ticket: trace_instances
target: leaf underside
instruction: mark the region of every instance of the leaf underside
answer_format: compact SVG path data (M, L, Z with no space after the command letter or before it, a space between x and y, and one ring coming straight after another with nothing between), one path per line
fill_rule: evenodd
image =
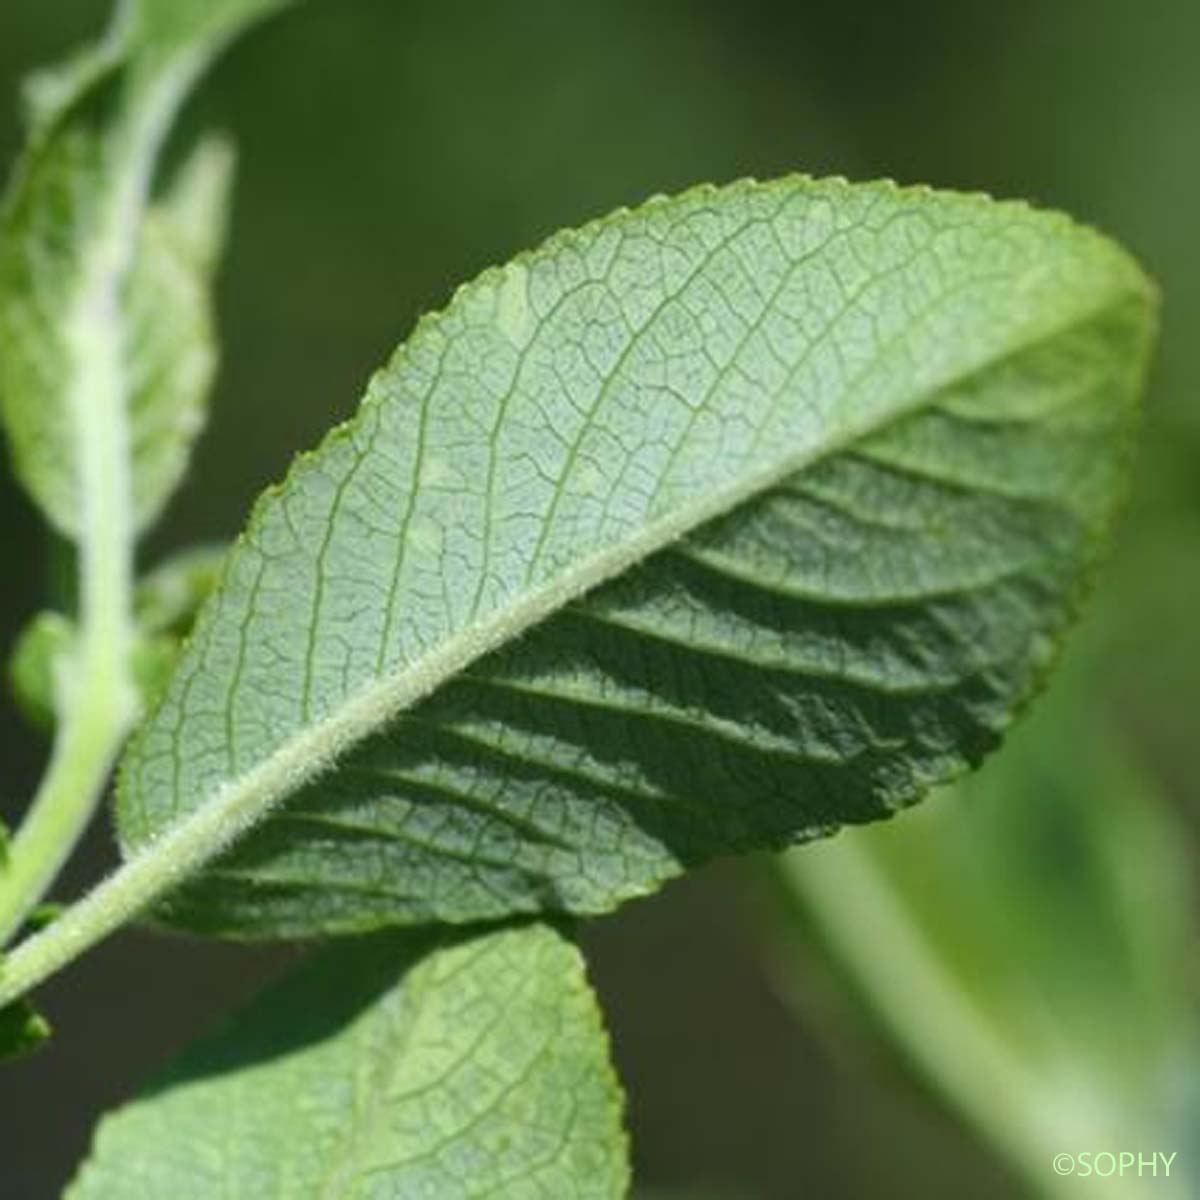
M218 1196L327 1200L504 1197L509 1200L616 1200L628 1190L620 1102L595 1001L576 950L544 925L456 938L390 935L349 943L322 955L255 1002L217 1036L198 1042L149 1093L101 1123L92 1155L67 1194L70 1200L131 1200L149 1196L205 1200Z
M0 214L0 407L16 475L55 527L69 538L81 537L88 500L84 464L85 410L96 405L98 387L117 389L131 468L127 497L120 497L138 531L152 524L179 483L203 420L217 361L210 292L225 219L232 156L218 139L202 142L159 201L145 207L159 142L193 75L218 46L241 26L279 4L272 0L224 0L219 4L182 4L177 0L137 0L124 6L106 37L58 68L33 76L27 89L31 139L9 185Z
M461 290L375 377L359 412L260 500L158 708L130 749L122 773L117 818L129 852L210 804L230 809L230 839L267 807L273 813L167 903L160 916L193 930L235 937L293 936L544 911L601 912L716 854L784 844L887 815L978 762L1037 689L1089 576L1121 485L1153 318L1152 292L1136 266L1110 242L1060 216L973 196L796 178L694 190L565 234Z

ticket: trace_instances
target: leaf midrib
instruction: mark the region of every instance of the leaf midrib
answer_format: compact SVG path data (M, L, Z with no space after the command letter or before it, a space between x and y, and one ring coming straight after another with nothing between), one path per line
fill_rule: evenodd
M551 581L528 592L491 617L462 630L394 676L369 683L309 727L293 735L243 775L220 785L207 801L131 856L131 862L149 854L173 859L179 875L193 871L216 856L267 815L273 806L329 769L339 757L400 714L428 697L471 665L553 615L570 602L621 574L681 537L735 509L794 474L916 413L934 396L1101 318L1138 295L1133 281L1112 287L1102 300L939 381L934 381L882 418L850 424L827 443L786 457L645 525L635 537L572 566ZM873 359L843 393L843 402L878 361Z

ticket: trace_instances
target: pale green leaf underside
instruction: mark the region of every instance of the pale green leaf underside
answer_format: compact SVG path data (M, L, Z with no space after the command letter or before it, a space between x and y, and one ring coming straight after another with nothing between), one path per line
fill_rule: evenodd
M602 911L713 855L810 838L841 823L878 819L979 760L1034 691L1076 603L1119 488L1154 307L1144 278L1119 248L1065 218L972 196L797 178L697 190L569 232L461 290L374 379L360 411L261 501L159 707L131 748L122 773L118 822L130 850L201 808L229 812L229 840L270 805L275 813L168 904L169 918L202 931L244 936L344 931L391 923L467 920L543 910Z
M57 716L63 676L73 652L77 634L74 624L60 613L44 611L37 614L23 629L14 646L8 664L8 682L17 705L32 724L43 729L52 729Z
M336 948L260 999L218 1036L197 1044L147 1095L102 1122L92 1156L67 1194L70 1200L214 1200L218 1197L290 1200L483 1200L620 1200L629 1186L619 1090L609 1063L607 1040L576 949L546 927L536 926L438 942L389 936Z
M179 481L202 419L216 360L209 298L211 275L224 226L231 157L219 142L202 143L162 201L144 211L159 145L193 77L217 47L246 20L277 5L264 0L241 0L213 6L212 20L165 22L162 13L177 9L156 1L126 6L107 37L61 68L35 76L30 85L31 143L16 170L0 218L0 406L17 475L56 527L69 536L80 537L87 506L100 503L88 490L117 484L88 478L85 442L100 435L122 443L112 453L132 456L129 496L104 499L129 510L130 523L141 529L152 523ZM100 420L100 433L90 428L88 415L111 409L120 417Z
M233 168L233 152L223 140L213 138L201 143L182 167L162 203L149 208L144 227L141 251L130 278L127 299L127 363L131 425L135 511L140 528L151 524L184 475L193 445L205 421L208 398L218 363L211 299L212 277L223 241Z

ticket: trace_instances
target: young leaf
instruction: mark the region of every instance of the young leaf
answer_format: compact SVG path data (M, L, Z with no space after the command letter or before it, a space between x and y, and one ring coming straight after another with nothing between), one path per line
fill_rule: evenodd
M212 136L201 142L178 172L163 200L149 208L144 221L140 251L132 268L126 299L126 362L134 471L134 503L141 528L152 522L185 473L192 446L203 425L208 397L218 364L211 306L211 281L223 241L234 163L232 148L223 140Z
M180 651L181 643L179 638L172 634L143 634L135 642L131 658L131 673L145 708L153 707L158 700L171 676Z
M1036 690L1079 599L1120 489L1153 321L1150 285L1116 246L1063 217L974 196L793 178L696 190L565 233L461 290L375 377L360 410L261 500L157 710L129 750L117 814L127 850L153 847L179 878L271 812L269 819L169 904L168 918L201 931L247 936L357 930L394 922L459 921L541 910L601 911L714 854L783 844L886 815L978 761Z
M27 92L31 142L15 173L0 216L0 404L18 477L61 533L80 539L87 519L130 530L150 525L178 482L201 419L215 361L208 292L223 223L231 157L215 143L201 145L162 203L146 210L158 150L176 109L207 59L242 23L278 5L270 0L233 0L206 6L151 0L124 4L108 36L60 69L35 76Z
M225 545L202 544L188 548L169 557L144 576L138 583L135 596L135 611L138 627L148 633L185 633L190 630L199 606L216 585L227 550Z
M215 586L227 548L216 545L198 545L172 555L139 581L134 598L136 624L139 632L133 653L132 669L146 708L153 707L171 676L184 636L189 633L200 605Z
M22 1057L40 1048L51 1037L52 1030L47 1021L24 1000L19 1000L0 1007L0 1063L7 1059ZM0 959L0 973L4 969Z
M21 711L34 726L47 731L54 726L59 705L62 675L68 667L75 645L77 635L75 625L60 613L44 610L33 618L19 636L9 661L9 677L14 697Z
M472 935L447 944L389 936L336 948L263 997L219 1036L198 1045L144 1097L102 1122L92 1156L67 1194L70 1200L135 1200L148 1196L203 1200L218 1196L285 1196L290 1200L349 1196L601 1200L625 1197L628 1181L620 1099L596 1005L576 950L545 926Z

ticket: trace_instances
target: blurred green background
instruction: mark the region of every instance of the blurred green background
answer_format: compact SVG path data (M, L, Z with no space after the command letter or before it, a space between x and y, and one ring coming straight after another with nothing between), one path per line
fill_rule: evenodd
M455 285L560 227L694 182L802 170L979 189L1063 208L1123 239L1162 283L1165 319L1134 492L1085 630L1071 654L1090 718L1031 735L1027 755L1088 763L1100 740L1134 769L1180 823L1175 845L1190 861L1200 803L1195 747L1200 721L1200 228L1200 5L1193 0L865 1L855 6L770 0L612 0L601 6L534 0L314 0L241 42L216 68L189 109L180 136L214 124L235 134L242 157L232 240L219 294L226 360L210 426L190 480L146 550L147 563L176 544L231 535L257 491L354 404L366 378L427 308L442 305ZM1015 1197L1027 1187L859 1022L826 956L779 917L758 863L707 870L587 932L627 1086L640 1179L664 1196L792 1200L810 1197ZM53 1197L83 1151L95 1114L123 1097L171 1051L295 953L288 948L254 951L129 934L108 944L45 989L44 1004L62 1032L47 1053L6 1072L0 1085L0 1198ZM0 4L0 161L9 163L19 143L18 80L103 27L104 0ZM47 557L39 521L8 478L0 478L0 635L8 644L44 596ZM0 701L0 811L15 819L45 750ZM111 839L102 825L66 883L77 889L112 860ZM1184 990L1195 947L1181 934L1178 968Z

